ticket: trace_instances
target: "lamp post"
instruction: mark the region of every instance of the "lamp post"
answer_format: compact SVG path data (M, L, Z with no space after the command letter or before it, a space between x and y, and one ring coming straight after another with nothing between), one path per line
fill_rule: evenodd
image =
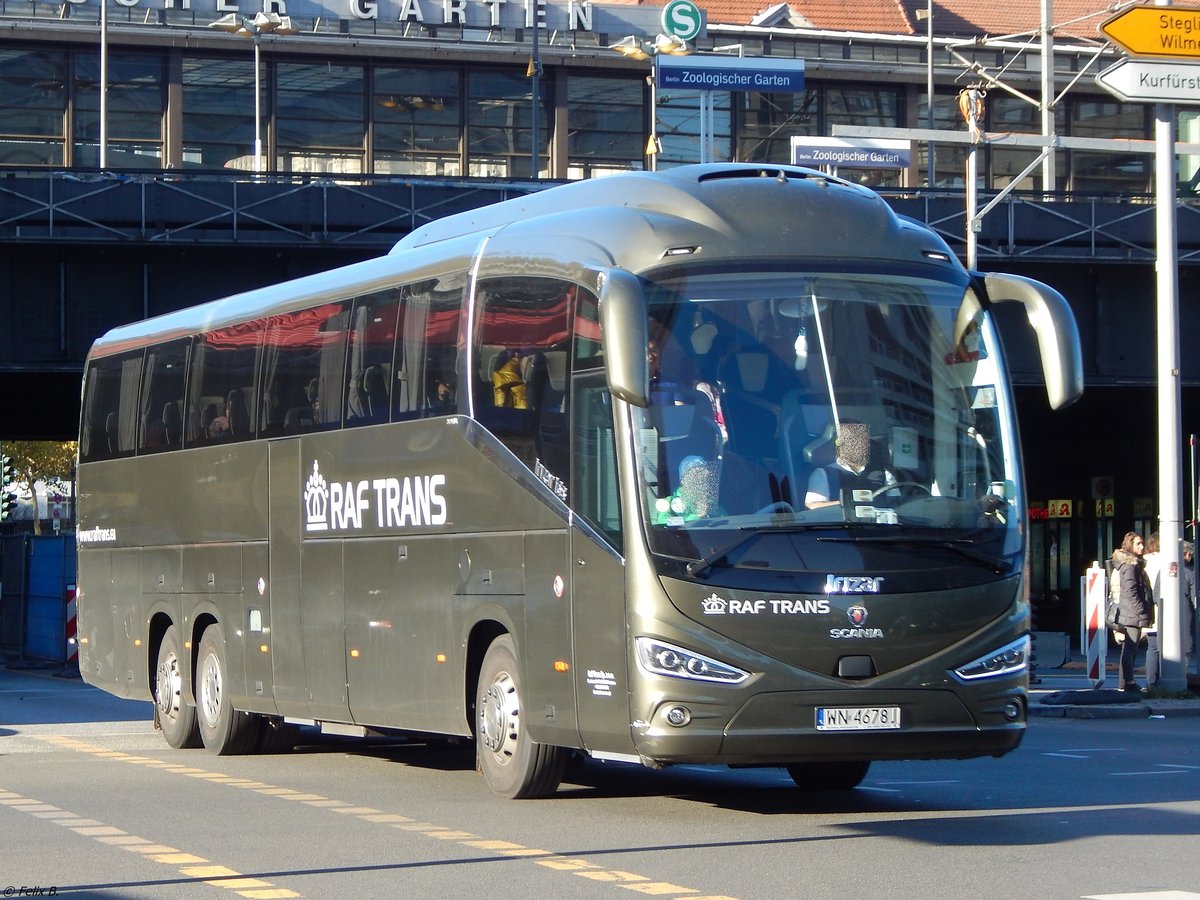
M659 54L678 55L689 55L692 51L684 40L671 35L658 34L652 43L634 35L627 36L608 48L631 59L652 61L649 79L651 93L651 133L646 148L646 154L650 156L650 170L657 171L657 157L662 148L657 131L657 107L656 58Z
M267 32L281 35L294 34L299 30L293 27L290 16L281 16L276 13L259 12L252 17L243 17L236 13L231 13L209 24L210 28L253 39L254 55L254 85L255 99L254 130L254 146L255 172L263 173L265 169L262 135L261 88L261 36Z

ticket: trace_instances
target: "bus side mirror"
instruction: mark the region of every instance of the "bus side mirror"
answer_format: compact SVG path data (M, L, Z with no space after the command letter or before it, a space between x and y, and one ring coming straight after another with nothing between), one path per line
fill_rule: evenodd
M992 303L1015 301L1023 305L1037 338L1049 405L1054 409L1059 409L1075 401L1082 395L1084 388L1081 345L1075 318L1067 301L1059 292L1044 284L1021 276L998 273L986 273L983 277L986 293Z
M649 379L647 314L641 284L638 278L625 270L613 269L603 273L599 296L602 344L607 368L608 387L611 393L631 404L643 408L648 405Z

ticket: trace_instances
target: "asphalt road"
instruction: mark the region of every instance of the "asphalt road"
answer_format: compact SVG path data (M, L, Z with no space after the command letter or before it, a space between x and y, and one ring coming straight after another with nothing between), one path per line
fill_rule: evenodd
M0 893L12 896L149 897L457 897L682 898L1014 898L1147 897L1164 900L1200 899L1200 718L1114 720L1034 719L1021 749L1000 760L879 763L857 791L841 794L801 794L782 770L676 769L656 773L639 767L588 762L572 770L556 798L538 801L503 801L486 792L467 749L383 741L307 740L292 754L219 758L202 751L172 751L152 729L149 704L121 701L72 680L0 671Z

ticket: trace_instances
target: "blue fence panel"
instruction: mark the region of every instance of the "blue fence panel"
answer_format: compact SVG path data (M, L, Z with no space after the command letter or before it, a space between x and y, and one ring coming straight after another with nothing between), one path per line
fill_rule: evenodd
M28 545L28 558L26 598L26 627L25 654L31 657L59 662L67 661L67 585L75 582L75 543L72 535L68 537L58 536L40 536L31 538Z

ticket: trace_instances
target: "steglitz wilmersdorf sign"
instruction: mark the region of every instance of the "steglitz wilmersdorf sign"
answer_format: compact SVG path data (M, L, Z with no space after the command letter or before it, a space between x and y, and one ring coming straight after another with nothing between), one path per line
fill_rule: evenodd
M1119 61L1095 76L1097 85L1122 100L1129 102L1156 102L1180 104L1200 104L1200 64L1195 64L1126 58Z

